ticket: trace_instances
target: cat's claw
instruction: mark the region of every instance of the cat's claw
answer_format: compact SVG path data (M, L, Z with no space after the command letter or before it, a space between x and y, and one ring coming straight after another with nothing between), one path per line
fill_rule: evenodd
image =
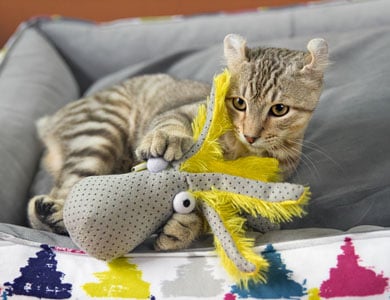
M165 225L160 233L157 238L154 245L155 250L161 251L165 251L183 249L189 247L191 243L199 237L202 231L203 227L203 219L198 213L194 212L193 213L185 214L175 213L169 221Z
M41 195L35 197L31 199L29 205L28 210L30 222L32 227L36 229L44 230L60 234L67 234L63 220L62 214L63 208L63 200L55 200L46 195Z
M165 161L170 162L181 159L185 153L189 150L194 143L192 136L183 135L179 135L171 134L161 130L156 130L158 131L151 132L145 137L140 145L136 150L136 153L139 158L146 160L152 157L162 157Z

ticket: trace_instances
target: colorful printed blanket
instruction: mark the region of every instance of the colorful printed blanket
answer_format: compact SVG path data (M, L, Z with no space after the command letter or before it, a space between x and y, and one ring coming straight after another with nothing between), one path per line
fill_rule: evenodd
M26 241L3 232L0 236L0 299L33 299L37 298L54 299L216 299L232 300L237 299L341 299L389 299L390 295L389 283L390 269L390 230L380 230L363 233L355 233L262 245L255 248L270 261L267 284L249 284L249 290L242 289L228 278L218 259L212 251L202 251L163 253L138 253L108 262L96 260L75 249L63 248Z

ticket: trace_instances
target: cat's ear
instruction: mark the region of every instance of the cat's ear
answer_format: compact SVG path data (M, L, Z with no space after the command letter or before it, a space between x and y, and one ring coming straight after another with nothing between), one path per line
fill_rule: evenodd
M307 62L307 63L302 70L302 72L323 72L326 67L328 64L328 46L327 42L323 39L319 38L315 38L315 39L310 40L307 45L307 48L309 52L309 56Z
M244 38L239 35L235 34L228 34L224 39L224 55L227 62L227 65L230 70L235 70L238 65L247 60L246 55L246 41Z

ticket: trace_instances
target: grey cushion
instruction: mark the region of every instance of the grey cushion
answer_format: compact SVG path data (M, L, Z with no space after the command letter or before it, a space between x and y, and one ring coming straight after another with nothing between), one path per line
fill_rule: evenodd
M311 185L313 196L306 217L284 225L288 228L303 227L327 227L347 229L357 225L371 225L390 226L389 182L390 174L390 142L388 138L390 99L390 88L388 83L390 76L390 20L387 13L390 9L390 2L382 0L319 5L228 15L210 15L188 18L142 23L126 20L101 25L69 20L39 20L18 34L0 68L0 103L1 107L0 146L0 191L1 199L0 222L24 224L26 199L29 189L36 193L49 189L45 176L37 176L36 182L32 184L39 163L40 147L33 128L33 121L43 114L50 113L71 100L79 97L78 89L83 94L93 92L131 76L146 73L165 72L178 77L196 79L209 82L215 74L222 70L222 40L226 33L234 32L246 36L250 45L280 46L304 49L309 39L315 37L325 37L329 43L332 63L326 74L326 86L318 108L307 132L303 161L292 181Z
M317 35L325 36L345 32L350 32L370 28L376 28L390 23L387 12L390 8L390 3L385 0L366 1L349 4L343 1L335 5L302 6L258 12L258 11L236 14L218 14L148 22L141 22L122 20L106 24L99 24L80 22L68 20L49 22L42 20L38 26L67 60L69 65L74 69L76 76L82 84L83 89L88 87L94 81L113 72L118 71L126 66L142 64L151 60L156 60L187 51L207 48L214 45L222 48L222 42L225 35L232 32L241 34L247 38L250 45L271 44L286 46L304 47L303 44L294 42L295 38L299 36L311 37ZM208 80L203 72L204 68L210 68L200 60L186 73L187 77ZM219 66L222 61L222 55L213 58L213 66ZM286 45L285 40L291 40ZM216 71L214 67L212 74Z
M36 119L46 113L53 112L70 100L78 97L78 87L67 66L51 44L34 28L30 28L18 36L0 67L0 192L0 221L18 224L25 224L26 216L26 201L29 194L29 189L35 175L41 154L41 146L37 138L34 124Z
M326 77L326 87L319 105L307 133L304 149L304 157L294 181L310 183L313 194L308 216L293 223L293 227L304 226L334 227L344 229L363 224L383 224L390 225L390 141L389 137L390 121L388 114L390 110L390 85L386 83L390 77L390 53L386 50L390 45L390 27L364 30L336 36L336 40L330 39L333 62Z

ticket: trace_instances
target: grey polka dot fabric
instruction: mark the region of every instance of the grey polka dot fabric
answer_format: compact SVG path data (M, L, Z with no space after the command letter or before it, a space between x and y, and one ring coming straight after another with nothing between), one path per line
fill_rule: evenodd
M213 84L211 92L210 97L207 104L206 119L206 121L197 141L189 151L184 155L182 159L177 166L178 168L182 162L188 159L197 153L201 147L205 139L211 124L213 114L213 110L215 101L215 85Z
M288 200L298 200L304 192L304 187L300 185L288 183L267 183L229 175L217 173L191 173L187 175L190 189L195 190L208 190L214 186L221 190L243 195L249 196L265 200L269 202L280 202Z
M294 184L274 183L264 183L224 174L210 173L193 173L179 172L173 168L159 173L152 173L148 171L135 172L126 174L88 177L80 181L72 190L65 204L64 211L64 222L73 241L89 254L100 259L107 260L123 255L132 250L164 224L173 213L173 200L178 193L189 190L209 190L213 188L237 194L246 195L275 202L298 199L304 191L303 187ZM222 224L216 223L216 229L210 224L212 230L218 232L218 238L229 253L235 253L229 235L221 228ZM268 231L270 223L264 222L265 228L257 228L261 231ZM214 216L210 219L216 220Z
M274 230L276 230L280 229L280 224L276 224L265 218L260 216L255 217L251 215L244 215L247 220L246 225L247 223L247 226L259 232L264 233Z
M188 189L185 177L181 173L164 171L156 174L144 171L119 175L98 176L88 177L79 182L72 190L65 204L64 211L64 222L73 241L89 254L100 259L107 260L123 255L132 250L165 223L173 212L172 200L177 193Z
M239 270L246 273L250 273L256 271L256 266L251 263L244 258L237 249L235 244L231 236L224 226L217 212L212 208L204 203L202 203L201 207L204 215L209 224L212 229L215 236L223 246L226 254L234 263Z

